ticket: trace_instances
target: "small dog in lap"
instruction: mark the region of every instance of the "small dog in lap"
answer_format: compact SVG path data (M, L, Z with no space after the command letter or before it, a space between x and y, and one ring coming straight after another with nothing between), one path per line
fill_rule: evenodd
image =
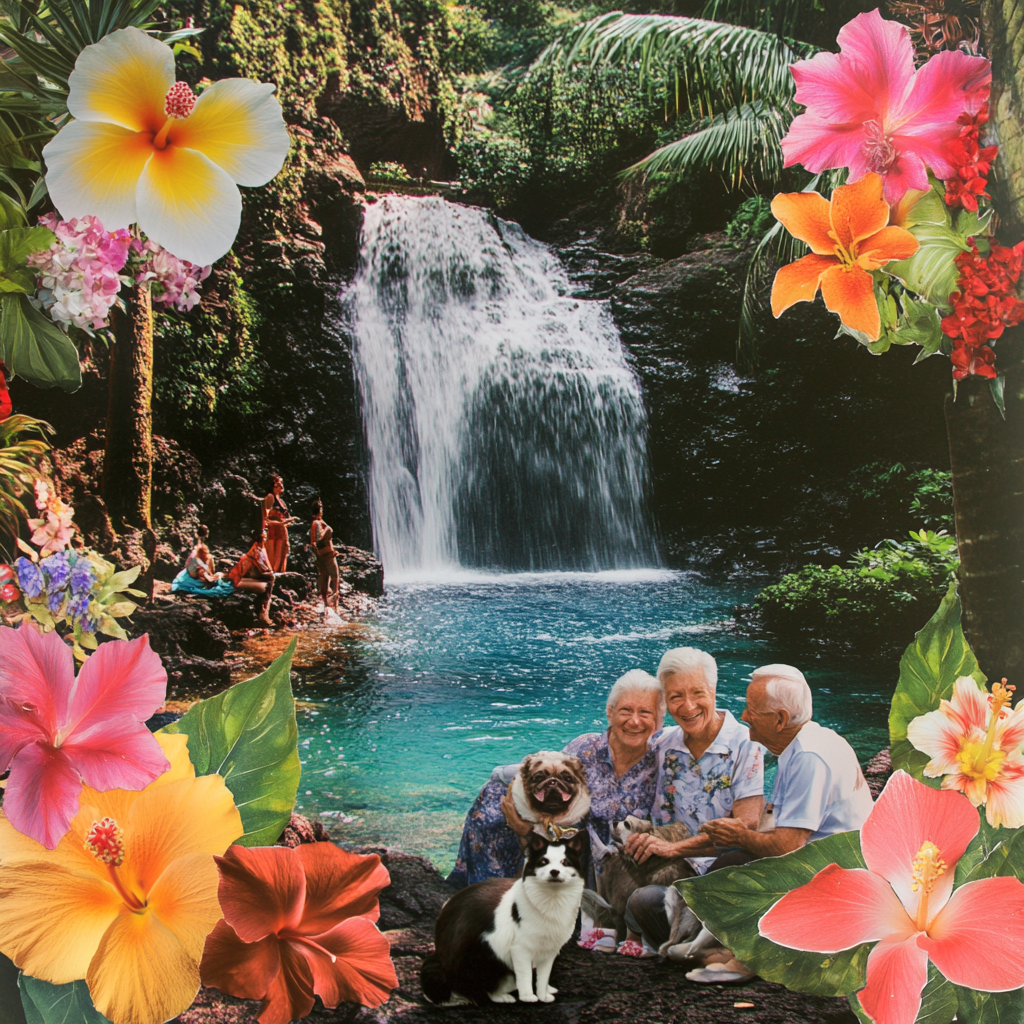
M555 838L559 833L550 831L552 825L562 829L575 826L585 818L590 809L590 796L582 760L559 751L540 751L526 757L510 787L511 796L517 813L523 820L541 826L540 830Z

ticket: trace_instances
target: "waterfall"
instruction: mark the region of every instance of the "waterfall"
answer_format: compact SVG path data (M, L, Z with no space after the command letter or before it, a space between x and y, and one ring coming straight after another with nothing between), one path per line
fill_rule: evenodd
M369 496L375 548L392 579L469 568L507 571L600 570L656 566L654 541L644 513L646 419L637 378L628 366L618 333L603 303L570 298L568 280L554 253L513 225L482 210L428 198L389 196L366 208L360 268L344 299L352 335L369 461Z

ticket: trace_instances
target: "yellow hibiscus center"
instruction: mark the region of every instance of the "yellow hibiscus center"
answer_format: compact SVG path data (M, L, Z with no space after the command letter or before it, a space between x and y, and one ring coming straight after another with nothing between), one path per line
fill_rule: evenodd
M125 850L123 831L114 818L105 817L99 821L94 821L86 836L84 843L85 849L107 867L110 880L127 907L138 914L146 909L146 900L132 891L118 873L117 868L124 862Z
M928 923L928 902L936 881L946 870L947 865L941 858L941 852L937 846L929 841L925 841L913 859L912 864L913 880L911 886L912 891L919 893L919 902L915 925L918 930L925 931Z
M991 713L984 741L963 741L957 759L962 774L980 783L982 788L999 777L1006 754L995 745L996 735L1003 708L1010 705L1015 687L1006 685L1005 677L1000 683L993 684L989 698Z

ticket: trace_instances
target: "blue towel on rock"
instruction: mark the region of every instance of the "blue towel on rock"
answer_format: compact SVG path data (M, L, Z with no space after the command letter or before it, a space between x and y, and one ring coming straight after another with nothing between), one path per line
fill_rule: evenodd
M235 585L226 577L221 579L211 586L206 585L198 579L194 578L188 573L187 569L183 569L174 579L171 586L172 592L219 599L229 596L235 592Z

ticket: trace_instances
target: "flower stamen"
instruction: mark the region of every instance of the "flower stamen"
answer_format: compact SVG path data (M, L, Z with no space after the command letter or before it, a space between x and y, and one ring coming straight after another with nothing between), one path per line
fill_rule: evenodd
M188 118L194 109L197 99L190 86L185 82L178 81L173 84L165 96L164 109L167 118L164 124L153 140L154 148L161 149L166 147L168 135L174 121Z
M894 144L892 135L886 133L880 120L874 119L864 122L865 144L865 152L872 170L879 174L884 175L891 170L898 160L900 154Z
M127 906L134 912L142 911L147 904L127 888L115 869L122 864L125 856L125 847L123 831L114 818L105 817L99 821L94 821L85 838L84 846L97 860L106 865L111 882Z
M915 926L919 931L925 931L928 923L928 908L929 896L934 889L935 881L945 873L947 865L941 858L941 852L937 846L929 841L925 841L912 861L913 879L911 886L912 891L920 893Z

